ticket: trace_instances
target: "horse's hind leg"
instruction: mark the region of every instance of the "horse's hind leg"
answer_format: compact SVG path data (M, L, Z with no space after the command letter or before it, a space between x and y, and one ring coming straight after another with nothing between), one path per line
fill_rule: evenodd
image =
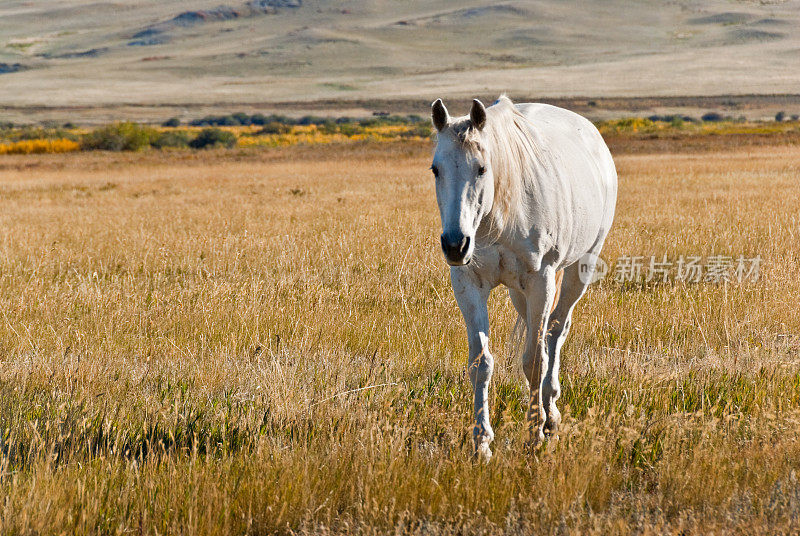
M529 285L525 290L527 331L525 349L523 355L523 370L530 388L530 401L527 417L531 441L534 445L544 438L544 427L546 416L545 406L542 396L543 380L547 373L548 363L546 348L546 336L548 321L557 290L556 281L556 272L553 266L545 266L535 277L528 281Z
M560 297L549 319L547 337L547 354L548 364L542 384L542 401L546 414L545 430L550 433L556 433L561 420L561 416L556 404L560 394L559 370L560 366L560 351L570 329L571 317L575 305L583 295L588 285L582 281L580 275L581 263L577 262L565 268L561 288Z
M519 327L526 328L527 312L527 300L525 294L520 291L510 288L508 290L511 301L518 315L517 323L512 334L512 344L516 345L517 342L525 342L516 340L520 335L524 336L526 330L518 331ZM517 348L512 349L517 351Z

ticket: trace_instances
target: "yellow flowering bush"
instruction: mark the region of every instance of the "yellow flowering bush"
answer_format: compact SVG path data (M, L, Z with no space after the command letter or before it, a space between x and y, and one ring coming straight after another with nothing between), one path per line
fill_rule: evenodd
M650 132L669 128L669 123L655 122L645 118L635 117L617 120L603 121L596 124L599 131L603 134L614 133L614 134L625 133Z
M418 127L406 125L387 125L365 126L349 125L333 127L313 125L292 126L287 132L279 133L266 133L252 132L248 135L240 136L238 144L241 147L263 146L268 147L280 147L301 144L308 145L353 142L366 140L380 142L391 142L403 139L419 140L428 139L428 133L420 131Z
M80 144L72 140L62 138L60 139L39 139L23 140L0 144L0 155L5 154L22 154L45 153L63 153L77 151L81 149Z

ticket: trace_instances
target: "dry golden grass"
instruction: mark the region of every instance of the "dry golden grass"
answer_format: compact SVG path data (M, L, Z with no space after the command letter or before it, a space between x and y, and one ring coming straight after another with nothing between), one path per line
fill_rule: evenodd
M466 338L438 246L439 227L426 143L412 142L217 152L5 156L0 164L0 534L474 533L646 533L797 532L800 504L795 470L800 462L800 346L798 228L800 148L786 145L686 154L619 154L619 212L604 255L611 260L623 254L758 254L765 260L760 282L740 285L595 286L581 303L564 353L562 438L534 454L523 451L523 387L505 348L514 315L503 290L492 295L493 342L499 363L491 390L496 455L487 467L471 462L469 430L470 387L464 373Z

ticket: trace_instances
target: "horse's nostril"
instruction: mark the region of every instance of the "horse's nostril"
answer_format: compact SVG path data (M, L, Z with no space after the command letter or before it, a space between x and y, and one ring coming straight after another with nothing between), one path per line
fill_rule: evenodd
M470 243L470 237L466 236L462 239L462 241L460 249L460 253L462 257L465 257L469 249Z
M468 253L470 248L471 241L470 237L465 236L461 233L456 231L441 234L441 243L442 249L445 255L451 262L458 263L464 260Z

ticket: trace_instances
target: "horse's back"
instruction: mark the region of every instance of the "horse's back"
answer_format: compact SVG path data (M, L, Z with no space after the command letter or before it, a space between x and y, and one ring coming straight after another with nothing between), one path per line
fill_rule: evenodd
M616 182L616 172L610 152L597 128L585 117L566 109L546 104L536 103L524 103L516 105L519 111L535 126L536 130L549 143L545 150L576 149L585 153L603 166L603 178Z
M598 130L588 119L571 111L555 106L538 103L516 104L517 109L527 118L531 125L540 150L553 167L553 174L572 183L568 189L574 196L580 212L587 210L599 216L597 242L601 245L613 219L616 204L617 190L617 173L610 151Z

